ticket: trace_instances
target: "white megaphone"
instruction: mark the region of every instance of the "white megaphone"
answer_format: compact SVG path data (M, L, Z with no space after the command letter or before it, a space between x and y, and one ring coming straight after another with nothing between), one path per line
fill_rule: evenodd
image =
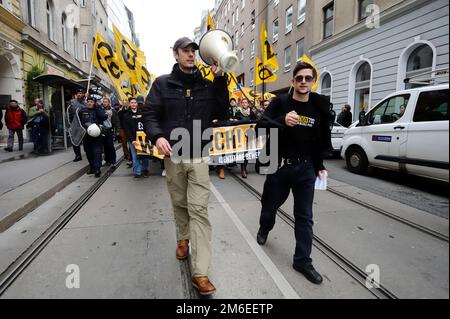
M235 51L233 51L233 42L231 36L226 32L222 30L215 29L208 32L204 35L200 41L199 48L199 54L203 61L209 65L213 65L215 64L219 66L219 70L229 73L235 70L239 63L239 59Z

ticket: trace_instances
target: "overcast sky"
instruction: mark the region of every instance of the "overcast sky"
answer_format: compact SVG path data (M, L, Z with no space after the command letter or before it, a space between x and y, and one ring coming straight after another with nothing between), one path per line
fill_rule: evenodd
M141 44L141 49L145 52L147 59L147 66L150 72L158 76L163 74L170 73L175 62L171 48L177 39L184 36L194 38L194 29L200 25L201 21L201 15L203 10L213 9L215 0L124 0L125 4L134 14L137 32L139 36Z

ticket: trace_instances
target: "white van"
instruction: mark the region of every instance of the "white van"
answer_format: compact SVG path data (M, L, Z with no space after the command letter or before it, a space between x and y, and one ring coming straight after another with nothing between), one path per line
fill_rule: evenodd
M367 113L360 116L360 121L355 123L346 131L343 141L342 157L346 160L348 169L352 172L359 174L364 174L369 166L378 167L449 182L449 92L449 84L444 85L424 87L397 92L387 97Z

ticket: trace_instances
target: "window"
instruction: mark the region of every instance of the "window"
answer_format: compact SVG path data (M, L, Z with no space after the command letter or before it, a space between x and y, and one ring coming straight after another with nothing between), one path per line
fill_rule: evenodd
M28 24L33 27L36 27L35 12L35 0L27 0L28 19Z
M68 36L66 22L67 24L67 17L65 13L63 13L61 21L61 27L62 35L63 47L65 51L68 51Z
M278 41L279 33L279 19L277 18L273 23L273 42L274 42Z
M279 4L279 0L274 0L273 3L274 7L278 5Z
M290 46L285 49L285 72L289 72L291 69L291 52L292 54L291 46Z
M286 34L292 31L292 22L293 8L291 5L286 11Z
M245 7L245 0L242 0L241 3L242 4L241 7L243 10Z
M370 14L370 11L367 10L368 6L373 4L373 0L358 0L358 17L359 21L366 19Z
M404 95L396 96L389 99L383 102L377 107L373 110L371 112L368 116L368 125L377 125L394 123L398 121L401 117L400 112L401 114L401 108L407 106L409 102L410 97L409 93Z
M442 90L436 91L424 92L420 94L417 104L415 112L413 122L426 122L445 121L449 120L448 106L449 90Z
M306 0L298 0L298 12L297 25L299 25L305 21L306 15Z
M252 28L253 30L256 26L255 24L256 22L256 17L255 10L253 10L251 14L251 18Z
M86 7L86 0L82 0L80 1L81 3L81 7L84 8Z
M88 61L88 44L85 42L83 42L83 61Z
M254 68L251 68L250 71L250 85L251 87L254 86L254 81L255 77Z
M329 73L325 73L325 74L322 79L321 88L321 94L327 96L331 96L332 82L331 76Z
M324 20L323 25L324 23L323 30L323 38L325 39L333 35L334 28L333 23L334 25L334 2L332 2L332 3L323 9Z
M46 12L47 24L47 28L48 36L50 40L54 41L54 12L53 3L49 0L48 0L46 4Z
M434 58L433 52L430 46L423 44L415 49L411 54L408 59L406 72L406 78L408 78L419 75L426 72L432 71L433 61L433 56ZM406 87L408 89L420 87L426 84L420 84L408 83ZM430 74L428 78L432 76Z
M251 58L254 58L255 56L255 49L256 51L255 44L255 40L252 40L251 43L251 47L250 45L251 51Z
M370 98L371 67L369 63L365 61L359 68L356 75L355 92L355 109L360 111L358 114L362 112L366 112L369 106Z
M241 34L243 37L245 30L245 25L246 24L242 23L241 28Z
M73 37L74 56L77 61L79 58L78 35L78 29L76 28L74 28Z
M244 49L241 49L240 54L241 58L239 59L242 61L244 61L245 56L244 53Z
M236 31L235 34L235 46L236 48L239 44L239 31Z
M304 39L300 39L302 40L297 41L296 46L297 47L296 60L297 62L301 59L304 54Z

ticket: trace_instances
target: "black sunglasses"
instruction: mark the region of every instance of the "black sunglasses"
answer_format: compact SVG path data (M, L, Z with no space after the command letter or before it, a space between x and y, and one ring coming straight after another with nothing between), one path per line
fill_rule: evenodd
M294 80L299 83L304 81L308 83L310 83L314 81L314 77L312 76L305 76L299 75L295 77Z

